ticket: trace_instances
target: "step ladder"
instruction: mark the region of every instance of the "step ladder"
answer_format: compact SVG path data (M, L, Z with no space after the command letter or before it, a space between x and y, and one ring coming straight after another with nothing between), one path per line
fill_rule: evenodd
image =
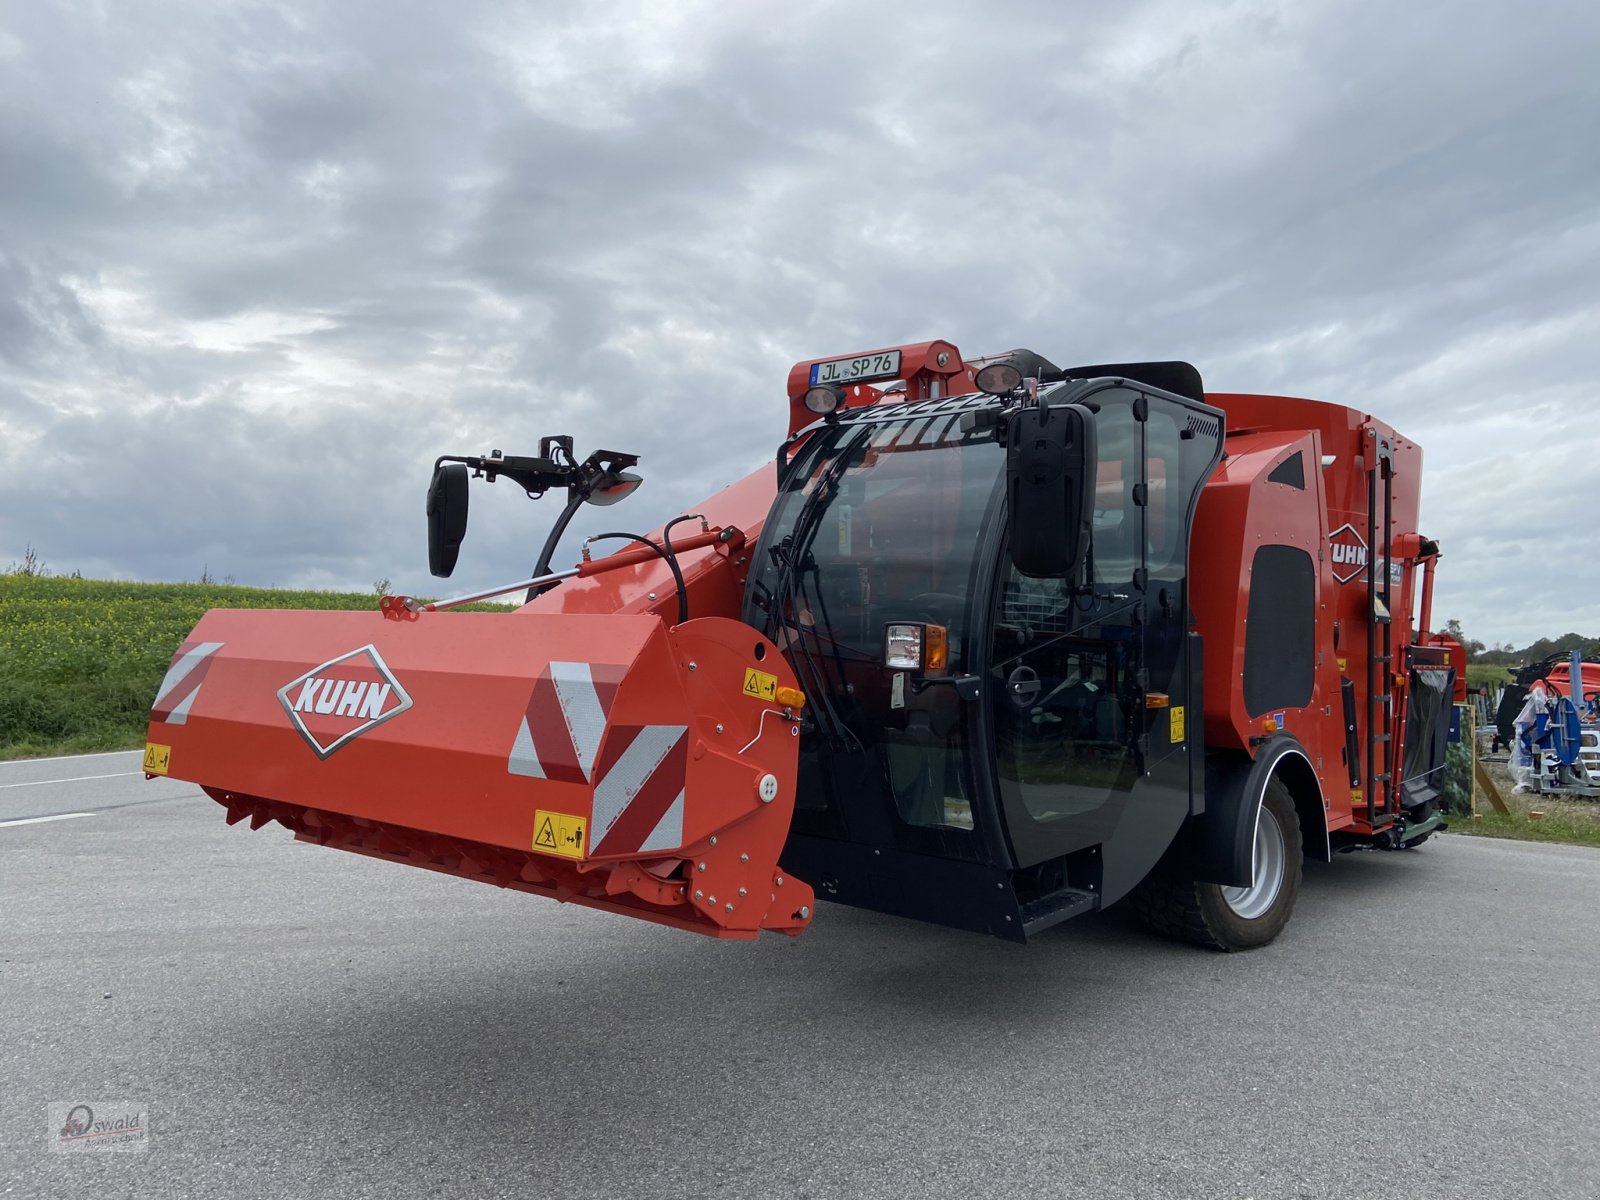
M1364 795L1368 827L1377 828L1391 823L1399 816L1394 735L1394 663L1391 553L1395 448L1391 439L1369 426L1366 460L1367 500L1366 540L1369 549L1366 576L1367 667L1366 678L1368 703ZM1387 619L1379 619L1380 606Z

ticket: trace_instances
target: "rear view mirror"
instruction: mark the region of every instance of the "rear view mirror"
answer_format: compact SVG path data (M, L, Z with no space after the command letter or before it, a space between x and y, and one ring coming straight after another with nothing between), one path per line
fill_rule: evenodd
M1097 465L1096 431L1093 414L1080 404L1055 407L1028 407L1015 414L1009 425L1006 465L1011 559L1019 572L1033 578L1064 578L1075 574L1089 546Z
M455 568L467 525L469 470L463 462L444 462L437 465L428 491L427 502L429 570L435 577L449 577Z

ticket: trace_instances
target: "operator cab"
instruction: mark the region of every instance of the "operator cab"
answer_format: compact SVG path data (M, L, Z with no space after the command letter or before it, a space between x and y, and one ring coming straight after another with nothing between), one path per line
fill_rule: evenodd
M840 404L794 439L753 565L744 617L783 649L808 696L794 822L782 861L823 898L1014 939L1118 898L1150 871L1187 815L1202 805L1200 765L1187 739L1200 737L1200 648L1186 621L1189 531L1200 490L1221 456L1222 414L1201 401L1198 375L1184 364L1149 364L1147 373L1192 395L1134 380L1137 366L1064 373L1027 351L1014 353L1031 378L999 394L946 390L973 382L977 372L955 355L936 373L908 379L903 400L870 387L866 403L839 387ZM1057 574L1039 566L1037 521L1074 522L1072 508L1045 516L1019 492L1018 429L1068 415L1087 424L1087 457L1062 459L1067 493L1080 501L1088 539ZM948 343L929 343L896 359L927 367Z

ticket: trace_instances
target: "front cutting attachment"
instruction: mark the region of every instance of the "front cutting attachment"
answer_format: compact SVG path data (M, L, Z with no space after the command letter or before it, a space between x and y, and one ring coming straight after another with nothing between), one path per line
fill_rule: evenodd
M721 937L752 937L762 929L798 934L811 920L814 895L777 865L793 812L801 697L790 669L774 645L745 624L712 616L669 628L657 615L414 613L399 621L373 613L214 610L206 615L176 655L154 703L145 770L195 782L227 809L229 822L280 823L305 840Z

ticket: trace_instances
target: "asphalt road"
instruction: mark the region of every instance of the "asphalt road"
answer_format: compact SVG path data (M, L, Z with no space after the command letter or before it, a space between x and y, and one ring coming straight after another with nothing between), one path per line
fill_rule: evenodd
M163 779L148 781L143 777L141 753L132 751L0 763L0 827L83 818L97 812L181 796L201 796L194 785Z
M1443 837L1415 853L1347 855L1331 866L1308 864L1299 910L1283 939L1261 951L1228 957L1154 940L1115 912L1075 920L1024 948L825 905L805 937L728 944L296 843L276 825L252 834L187 785L143 781L131 754L0 766L0 1195L22 1197L867 1197L1558 1197L1600 1195L1600 851ZM150 1153L99 1156L47 1154L47 1103L101 1099L141 1101L149 1110ZM90 815L22 825L6 822L71 812Z

